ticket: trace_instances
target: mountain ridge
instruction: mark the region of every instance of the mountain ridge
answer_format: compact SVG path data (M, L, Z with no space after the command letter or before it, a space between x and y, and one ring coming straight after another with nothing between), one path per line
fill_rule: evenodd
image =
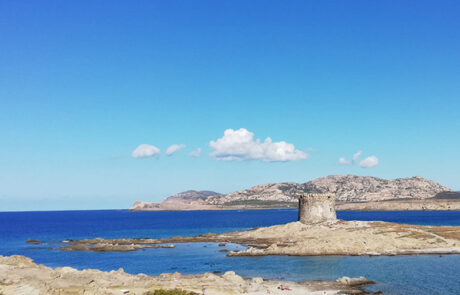
M262 184L227 194L221 194L209 191L197 191L191 190L170 196L160 203L150 203L155 205L150 206L152 210L182 210L235 208L275 208L292 207L296 205L298 193L331 193L335 194L337 202L342 203L367 202L375 202L391 200L421 200L433 198L438 194L444 192L452 192L452 190L435 182L419 176L404 178L386 179L370 176L345 175L339 174L314 179L304 183L286 182ZM131 210L148 210L149 202L136 202Z

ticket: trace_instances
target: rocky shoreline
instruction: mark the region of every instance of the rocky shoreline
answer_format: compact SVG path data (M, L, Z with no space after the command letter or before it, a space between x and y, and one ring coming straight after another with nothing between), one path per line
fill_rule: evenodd
M243 278L231 271L219 276L211 273L206 273L198 275L183 275L179 273L162 274L158 276L150 276L143 274L134 275L126 273L121 269L114 271L107 272L91 269L79 270L69 267L52 268L35 264L32 259L22 256L12 256L6 257L0 256L0 295L69 295L84 294L101 295L116 294L147 295L154 294L154 290L165 290L178 289L203 294L203 288L206 295L228 294L239 294L262 295L266 294L317 295L348 294L368 294L362 287L373 282L362 277L358 278L343 277L333 281L286 282L265 280L259 277L248 279Z
M460 226L428 226L410 225L382 222L336 220L335 221L316 224L305 224L298 222L253 229L248 231L217 234L208 233L208 234L189 237L175 237L163 239L104 239L100 238L68 241L60 249L66 251L93 251L98 252L121 251L133 251L148 248L157 248L168 244L198 242L237 243L249 247L244 251L228 251L227 256L295 255L300 256L340 255L398 255L421 254L460 254Z

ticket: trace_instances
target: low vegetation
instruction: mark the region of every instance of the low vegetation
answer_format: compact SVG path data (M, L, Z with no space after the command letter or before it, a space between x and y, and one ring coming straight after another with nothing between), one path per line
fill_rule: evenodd
M285 202L281 201L261 200L234 200L236 201L227 202L222 205L225 206L242 206L249 207L268 208L295 208L298 206L298 202Z
M143 295L198 295L198 293L187 291L179 289L172 289L168 290L162 289L158 289L152 292L151 290Z

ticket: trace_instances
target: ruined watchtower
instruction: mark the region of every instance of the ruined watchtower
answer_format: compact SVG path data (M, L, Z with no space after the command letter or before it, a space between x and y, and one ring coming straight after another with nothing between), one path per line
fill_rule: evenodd
M299 194L299 211L298 220L305 224L311 224L323 222L325 221L336 220L335 202L335 198L334 194L328 193L321 194L311 193L307 193L305 194Z

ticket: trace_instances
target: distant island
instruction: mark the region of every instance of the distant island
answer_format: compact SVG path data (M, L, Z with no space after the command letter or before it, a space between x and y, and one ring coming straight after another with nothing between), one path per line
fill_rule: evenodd
M460 194L436 182L417 176L406 178L400 178L389 180L375 177L350 175L332 175L319 178L304 183L284 182L258 185L245 190L238 191L227 194L222 194L211 191L199 191L191 190L173 195L159 203L136 201L130 210L135 211L180 210L211 210L236 209L297 208L298 195L304 193L334 193L338 210L362 210L366 211L377 210L460 210Z

